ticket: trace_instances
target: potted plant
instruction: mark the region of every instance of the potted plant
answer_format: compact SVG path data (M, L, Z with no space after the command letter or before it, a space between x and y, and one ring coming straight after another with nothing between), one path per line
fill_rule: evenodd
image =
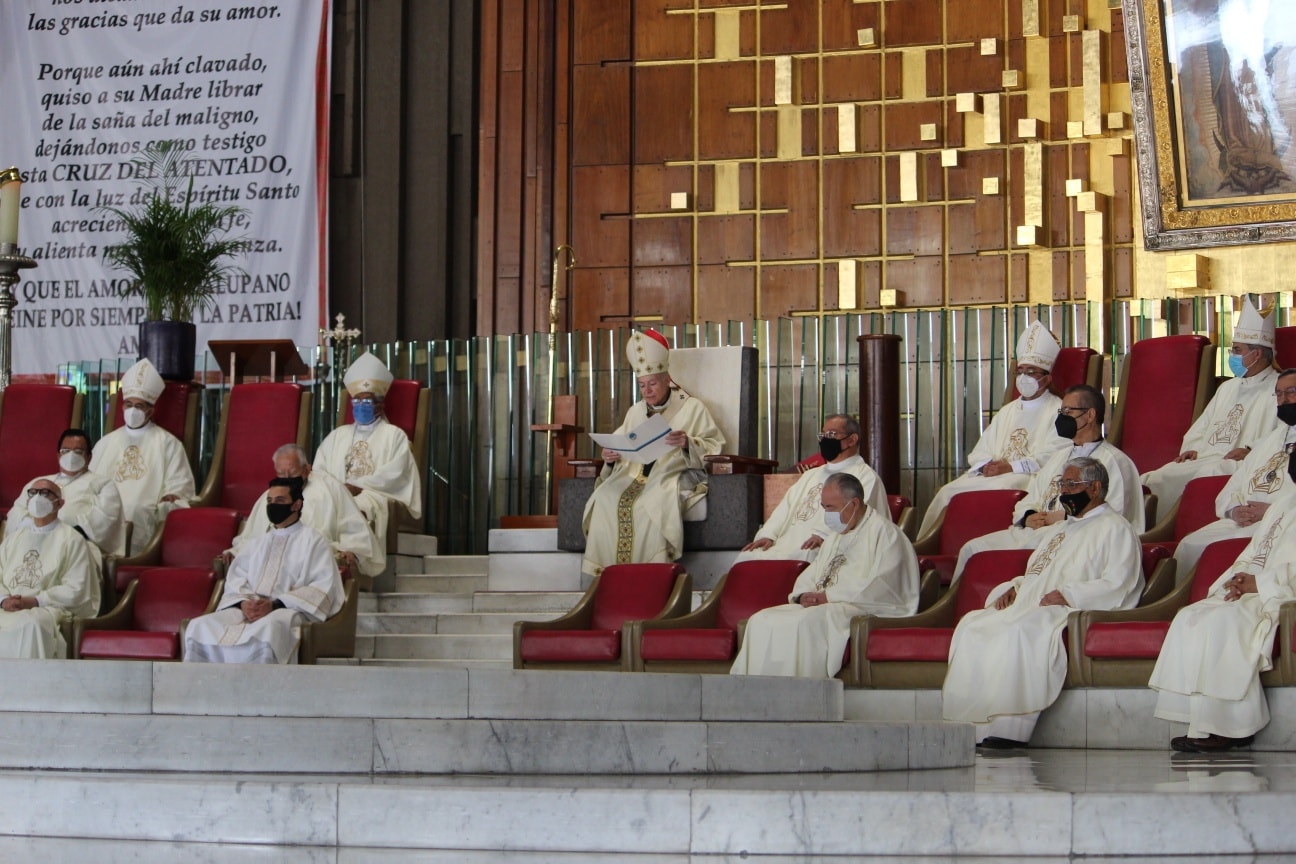
M181 141L165 140L149 143L134 163L136 176L147 190L134 207L97 207L121 220L125 228L122 242L105 247L103 259L115 269L126 271L132 278L131 285L120 293L123 298L139 296L144 299L145 319L139 326L139 355L151 361L164 379L189 381L193 379L196 338L194 312L211 304L219 287L238 270L231 261L249 248L249 240L228 236L229 228L248 212L244 208L194 201L193 178L185 168L187 149Z

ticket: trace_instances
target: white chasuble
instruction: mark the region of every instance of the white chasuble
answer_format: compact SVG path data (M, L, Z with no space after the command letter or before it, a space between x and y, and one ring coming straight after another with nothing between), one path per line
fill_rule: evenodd
M1057 435L1055 427L1057 412L1062 403L1060 398L1048 391L1032 401L1017 399L1004 406L994 417L969 455L969 471L939 489L928 506L917 536L924 537L933 529L954 495L966 491L1000 489L1026 489L1032 478L1055 452L1069 448L1070 441ZM981 471L988 462L1001 460L1011 463L1013 472L990 477L984 476Z
M354 423L340 426L327 436L317 450L313 464L314 471L323 471L344 484L359 487L360 492L354 496L355 503L365 515L384 548L386 543L389 501L395 501L403 505L414 519L422 518L422 501L421 480L410 442L403 430L382 418L367 426Z
M664 409L655 410L673 429L688 434L688 447L674 449L649 466L623 459L604 467L582 515L586 544L582 565L582 571L597 576L606 565L618 563L656 563L674 561L682 554L683 534L682 513L702 499L706 490L703 456L719 454L726 441L703 402L673 386ZM632 405L616 434L627 434L649 419L648 405L642 400Z
M741 552L734 562L754 559L769 560L812 560L818 550L801 548L811 536L825 537L830 533L823 523L821 493L825 481L833 474L848 473L860 480L864 493L864 502L868 507L889 518L890 511L883 482L862 457L856 454L849 458L819 466L803 473L788 491L756 535L755 540L766 539L773 541L772 547Z
M1143 475L1142 481L1158 499L1158 512L1164 514L1181 498L1186 484L1196 477L1235 474L1243 460L1225 460L1223 455L1237 448L1254 447L1282 425L1275 412L1273 392L1278 376L1275 370L1269 368L1248 378L1231 378L1221 384L1213 398L1185 435L1179 452L1196 451L1196 459L1171 463Z
M76 476L56 474L34 479L26 484L9 512L6 523L6 533L12 533L24 522L31 523L25 509L28 490L37 479L48 479L60 487L64 505L58 512L59 520L73 528L80 528L93 545L96 556L101 561L103 554L122 556L126 554L125 543L125 520L123 504L115 483L108 478L87 470Z
M1137 534L1127 520L1103 503L1081 518L1072 518L1040 530L1042 541L1028 562L1026 574L998 586L988 596L985 609L967 614L957 625L950 648L949 666L943 689L943 713L945 720L984 723L997 716L1032 714L1052 705L1065 681L1067 661L1062 635L1071 611L1134 608L1142 591L1141 548ZM1057 589L1067 601L1067 606L1040 606L1040 599ZM993 609L995 601L1012 588L1018 593L1014 602L1003 610Z
M346 595L327 539L301 521L252 539L230 565L219 611L193 619L185 633L185 662L286 663L294 661L300 637L299 625L305 621L321 622L341 609ZM284 604L253 623L245 620L240 603L260 596Z
M748 620L739 652L731 669L731 674L812 677L834 677L841 669L852 617L868 614L891 617L911 615L917 610L919 579L917 561L911 543L885 513L869 508L855 529L846 533L830 532L811 566L798 576L788 604L763 609ZM791 602L793 598L809 592L826 592L828 603L807 608Z
M194 478L182 443L169 432L151 422L137 431L123 426L108 434L95 445L89 470L114 481L122 501L125 519L133 524L130 553L134 554L146 546L157 528L172 509L189 507L189 500L196 495ZM172 494L178 498L176 502L165 502L161 499Z
M71 617L91 617L98 613L101 586L90 545L74 528L56 520L46 527L23 524L0 544L0 599L11 596L36 596L39 606L17 612L0 611L0 658L66 658L68 647L58 625Z

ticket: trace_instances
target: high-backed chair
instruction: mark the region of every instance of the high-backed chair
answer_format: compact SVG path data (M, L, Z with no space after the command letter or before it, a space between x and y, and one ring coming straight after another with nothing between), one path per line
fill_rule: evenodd
M1132 460L1140 474L1159 468L1177 457L1184 434L1209 401L1215 390L1214 348L1204 336L1179 335L1146 339L1133 343L1121 367L1121 383L1107 438Z
M747 619L760 610L787 602L798 574L808 566L808 562L796 560L751 560L735 563L696 611L684 616L631 623L630 668L635 671L666 672L727 673L740 646Z
M679 564L650 563L611 565L595 578L586 593L572 610L558 619L543 622L521 621L514 623L514 669L544 668L629 670L631 622L680 616L688 611L691 604L691 579Z
M1193 478L1188 482L1180 499L1158 523L1139 537L1144 544L1157 544L1166 548L1172 554L1180 541L1189 534L1217 520L1215 505L1216 499L1230 478L1228 474Z
M1291 368L1296 367L1296 326L1275 328L1275 357L1279 366L1283 368Z
M282 444L294 442L306 449L309 445L311 396L299 385L291 383L246 383L235 385L225 397L211 467L196 502L196 506L233 508L245 517L259 495L264 495L269 479L274 476L273 453Z
M1020 490L976 490L959 493L952 497L946 510L929 533L913 544L919 559L920 571L934 570L939 571L943 585L951 582L960 550L968 541L1011 526L1014 507L1027 492Z
M995 587L1024 573L1032 550L990 550L972 556L958 582L928 609L913 616L894 618L861 615L852 620L848 673L843 676L847 686L895 689L941 688L947 671L949 651L954 628L966 613L984 608L986 599Z
M1249 542L1247 537L1214 542L1206 548L1194 571L1162 599L1149 605L1126 610L1094 610L1082 612L1068 632L1068 682L1069 686L1145 687L1175 613L1184 605L1203 599L1220 574L1233 564Z
M319 657L346 658L354 656L355 652L358 611L358 584L348 571L344 570L342 575L345 589L345 600L341 609L325 621L303 623L300 628L301 638L298 651L298 664L303 665L314 665Z
M192 470L197 471L199 454L198 441L198 422L201 385L194 382L166 381L162 392L154 404L152 422L169 432L182 442ZM121 392L118 388L112 395L105 424L105 433L113 430L124 424Z
M39 384L11 384L0 393L0 515L7 512L26 483L35 477L58 473L58 437L65 429L82 425L82 396L72 386Z
M916 510L908 497L900 495L887 495L890 517L910 541L914 541L917 528Z
M169 512L161 528L146 547L134 556L122 557L110 556L105 560L106 592L114 599L104 601L111 604L141 572L158 567L189 567L210 570L220 576L223 569L219 561L221 554L230 547L238 531L241 519L238 512L230 508L179 508Z
M1065 347L1060 350L1051 371L1050 391L1059 396L1072 386L1082 384L1097 387L1101 385L1103 357L1091 348L1085 347ZM1019 397L1015 381L1017 376L1013 375L1004 397L1004 405Z
M223 581L208 568L157 567L139 573L114 608L104 616L88 619L76 619L73 623L69 657L93 659L178 660L182 658L183 630L190 619L215 610L221 596Z
M383 403L384 414L388 422L404 431L408 440L423 483L422 487L426 491L430 390L417 381L408 379L397 379L392 381ZM403 527L413 531L421 531L423 526L411 518L404 508L393 502L391 516L388 520L387 552L395 553L399 530ZM344 391L337 422L341 425L354 422L350 395Z

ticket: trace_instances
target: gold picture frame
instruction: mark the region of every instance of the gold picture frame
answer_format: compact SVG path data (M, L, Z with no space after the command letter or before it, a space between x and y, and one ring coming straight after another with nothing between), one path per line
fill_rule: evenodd
M1279 57L1283 72L1296 69L1296 8L1289 12L1283 4L1271 4L1280 20L1263 22L1233 20L1236 12L1220 14L1223 0L1123 0L1134 136L1145 248L1154 251L1296 240L1296 92L1277 86L1270 62ZM1274 54L1253 51L1258 27L1263 45L1275 45ZM1293 48L1281 47L1284 36Z

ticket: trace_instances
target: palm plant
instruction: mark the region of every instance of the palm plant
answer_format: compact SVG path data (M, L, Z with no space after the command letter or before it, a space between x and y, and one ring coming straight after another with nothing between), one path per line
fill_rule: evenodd
M165 140L150 143L135 161L137 175L149 191L143 202L131 209L107 206L96 208L115 216L124 223L125 238L120 244L107 246L102 256L113 268L125 271L133 278L130 286L121 292L123 297L143 296L147 320L192 321L195 311L212 303L217 290L230 276L240 272L229 260L250 248L249 240L225 236L229 227L246 212L245 208L193 202L193 176L186 177L184 162L187 151L181 141Z

